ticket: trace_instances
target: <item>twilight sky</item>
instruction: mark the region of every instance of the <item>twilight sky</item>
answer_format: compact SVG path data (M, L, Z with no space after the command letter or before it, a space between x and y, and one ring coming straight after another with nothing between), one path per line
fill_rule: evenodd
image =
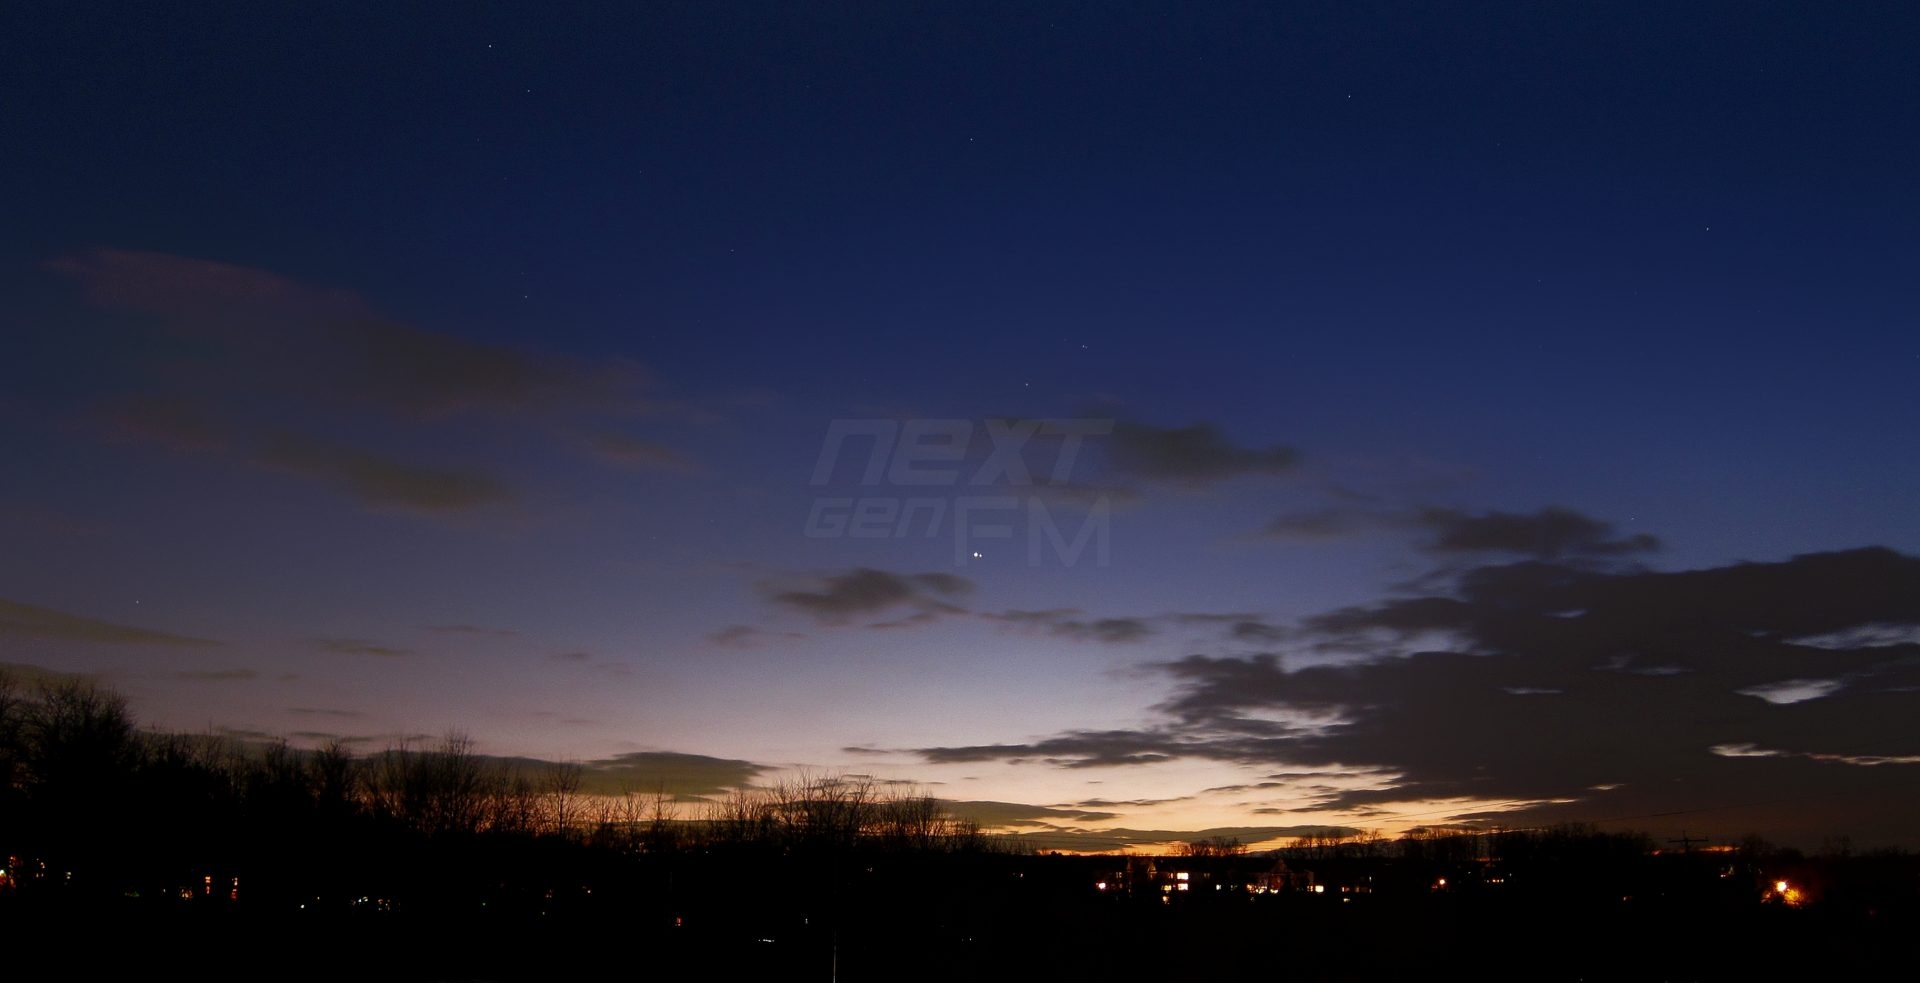
M913 784L1053 846L1150 845L1210 830L1262 842L1302 827L1590 820L1663 834L1920 844L1920 113L1920 13L1909 5L915 4L334 5L285 8L19 4L0 14L0 664L102 677L152 726L380 746L460 728L492 754L588 762L599 787L697 797L806 770Z

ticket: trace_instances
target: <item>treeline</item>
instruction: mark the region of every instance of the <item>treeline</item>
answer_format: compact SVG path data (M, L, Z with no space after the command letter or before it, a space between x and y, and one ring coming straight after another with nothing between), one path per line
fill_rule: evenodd
M1275 854L1291 863L1310 868L1370 862L1392 861L1418 867L1442 868L1491 863L1502 869L1559 867L1570 873L1584 869L1607 870L1631 866L1658 853L1656 842L1642 831L1607 831L1591 824L1564 823L1551 826L1505 829L1417 828L1391 839L1374 832L1351 836L1322 835L1302 837ZM1774 848L1757 840L1750 841L1751 851L1773 855Z
M1750 903L1759 897L1758 877L1786 859L1770 847L1739 855L1700 855L1697 864L1684 857L1662 855L1651 837L1641 832L1605 830L1589 824L1569 823L1545 827L1508 829L1418 828L1391 839L1377 835L1306 837L1275 853L1293 869L1313 871L1330 889L1363 890L1376 896L1417 897L1444 896L1614 903L1624 899L1686 896L1696 902Z
M1830 837L1816 853L1808 854L1748 833L1728 842L1701 838L1662 844L1643 831L1609 830L1590 823L1568 822L1548 826L1511 828L1416 828L1392 839L1375 832L1353 835L1326 834L1300 837L1290 845L1274 851L1272 855L1302 868L1337 868L1345 865L1393 863L1440 868L1479 865L1498 870L1530 869L1548 873L1564 872L1569 880L1583 870L1628 871L1658 857L1671 864L1689 859L1729 870L1802 864L1840 865L1881 864L1912 866L1920 857L1895 847L1856 852L1848 837Z
M564 893L637 876L639 858L726 854L752 862L772 857L888 852L953 853L1018 852L1013 842L984 835L927 795L887 789L870 780L835 777L804 778L732 793L718 802L679 803L665 793L588 794L580 765L513 762L481 755L463 735L360 755L340 741L305 750L287 744L140 730L122 697L86 681L62 680L28 688L0 677L0 887L15 894L183 900L267 901L314 905L360 905L499 903L501 894L532 893L545 911L565 902Z
M1100 979L1238 972L1283 963L1295 978L1397 978L1427 968L1432 954L1498 919L1521 943L1502 954L1531 978L1567 974L1566 952L1587 951L1610 976L1670 958L1669 920L1711 918L1684 977L1713 978L1730 951L1757 953L1786 929L1829 943L1821 965L1912 964L1918 870L1912 856L1812 858L1805 868L1778 868L1793 854L1750 843L1742 852L1655 855L1646 837L1580 828L1306 838L1283 850L1253 855L1233 839L1204 839L1159 860L1034 855L949 814L938 800L857 778L807 777L694 803L656 793L594 794L579 766L520 763L480 755L462 736L359 754L340 742L315 749L140 730L120 696L83 682L60 681L32 688L0 683L0 919L21 941L90 926L103 944L86 949L13 945L15 963L73 975L90 959L97 975L128 975L192 955L205 978L552 979L561 970L598 966L610 939L658 973L707 971L718 957L745 975L781 972L859 980L1004 978L1007 965L1031 966L1027 978ZM1754 902L1756 885L1778 878L1807 886L1815 919ZM1142 878L1126 898L1110 888L1119 867ZM1591 942L1659 938L1660 952ZM1161 883L1189 871L1191 892Z

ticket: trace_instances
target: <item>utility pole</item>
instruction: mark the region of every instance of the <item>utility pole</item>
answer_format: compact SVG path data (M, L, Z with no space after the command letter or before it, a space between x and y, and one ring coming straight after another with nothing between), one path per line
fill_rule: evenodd
M1666 842L1682 844L1683 854L1690 855L1692 846L1697 843L1704 844L1708 842L1710 837L1705 836L1697 838L1690 837L1684 829L1679 839L1669 838Z

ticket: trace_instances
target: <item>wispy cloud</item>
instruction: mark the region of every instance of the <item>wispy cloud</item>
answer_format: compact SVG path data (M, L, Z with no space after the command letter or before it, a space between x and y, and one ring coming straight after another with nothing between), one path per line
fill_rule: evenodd
M1136 422L1122 421L1115 423L1110 439L1110 460L1114 468L1121 473L1147 479L1203 486L1245 475L1286 473L1297 468L1299 454L1289 447L1247 448L1231 442L1217 424L1202 421L1185 427L1160 427Z
M957 816L975 821L985 827L1029 826L1064 823L1098 823L1117 818L1117 813L1081 808L1063 808L990 800L958 800L944 802L945 807Z
M485 627L466 624L428 626L426 630L434 633L459 635L493 637L516 637L521 634L518 630L512 629Z
M599 433L580 438L581 445L595 458L603 463L624 469L660 471L685 474L699 471L698 465L683 453L660 443L615 433Z
M229 427L212 416L207 405L201 400L186 396L139 395L119 398L111 401L100 410L99 419L111 439L157 444L179 452L194 453L214 453L229 450L235 438Z
M396 658L413 654L410 650L376 643L365 639L331 637L315 639L315 644L324 651L337 654L374 656L385 658Z
M298 707L289 707L287 713L304 716L318 716L342 719L357 719L364 718L364 714L356 711L332 708Z
M186 647L219 645L215 641L178 635L100 620L15 601L0 600L0 637L31 638L105 644Z
M263 466L320 480L351 495L367 508L425 513L457 512L508 501L512 496L503 485L483 474L431 469L411 465L360 450L323 443L291 434L280 434L262 446L257 459Z
M266 270L172 254L103 248L50 261L45 267L79 282L96 304L162 316L171 331L220 346L219 355L269 385L298 384L290 393L377 408L404 416L430 419L472 414L520 414L584 409L600 412L643 412L651 405L642 393L652 379L642 366L621 360L594 362L545 354L420 328L391 320L353 291L315 286Z
M901 608L911 608L917 615L931 617L963 610L947 599L970 594L974 584L964 577L944 572L901 574L870 568L858 568L844 573L806 578L792 586L763 582L761 590L771 602L808 615L822 623L837 624L859 615L871 615Z
M173 678L185 681L202 682L230 682L249 681L259 678L259 672L249 669L237 668L235 669L205 670L191 670L179 671L172 674Z
M1112 643L1138 642L1154 634L1154 628L1147 619L1135 617L1084 617L1078 609L1012 610L996 613L983 613L979 616L1010 627L1032 631L1041 631L1056 637Z
M1277 515L1260 532L1263 537L1286 540L1330 539L1384 531L1412 532L1418 548L1430 554L1466 556L1504 554L1550 560L1577 557L1606 558L1658 551L1662 542L1651 534L1618 535L1612 524L1569 508L1553 505L1532 513L1493 511L1477 513L1436 506L1393 509L1370 505L1344 504L1331 507Z
M1661 542L1649 533L1616 538L1612 525L1566 508L1550 507L1533 514L1494 512L1475 515L1449 509L1430 508L1420 512L1418 523L1434 535L1424 548L1433 553L1505 553L1555 559L1566 556L1614 556L1657 550Z
M615 794L630 792L639 794L662 793L674 796L708 796L750 786L755 779L772 771L771 767L740 759L729 759L681 752L659 751L640 751L585 762L583 766L584 785L591 791Z
M1360 834L1363 830L1347 826L1315 824L1311 825L1215 827L1195 830L1148 830L1125 828L1095 829L1051 829L1010 834L1018 841L1037 850L1089 853L1118 853L1133 849L1160 851L1173 844L1229 839L1250 844L1312 836L1348 837Z
M644 366L624 359L581 359L464 337L395 321L352 291L314 286L270 271L163 253L99 249L53 260L45 268L78 282L92 301L107 308L142 312L141 330L172 343L191 344L195 357L125 365L138 392L108 396L99 418L113 439L145 441L179 452L211 454L327 484L376 511L427 514L467 511L513 499L505 482L472 465L424 463L408 459L407 447L457 446L436 438L452 421L516 439L580 443L592 458L616 467L695 472L699 466L686 453L621 432L637 417L689 420L710 416L660 394L660 384Z
M781 640L802 640L808 637L804 633L788 631L776 631L745 625L732 625L709 634L707 640L716 645L735 648L759 648L770 642Z
M68 682L97 682L100 678L95 674L74 672L21 663L0 662L0 690L9 685L17 686L55 685Z

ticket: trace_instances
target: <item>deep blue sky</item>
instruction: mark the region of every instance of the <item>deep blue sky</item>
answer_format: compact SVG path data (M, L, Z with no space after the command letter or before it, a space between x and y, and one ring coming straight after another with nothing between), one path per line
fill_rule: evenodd
M460 726L497 752L643 764L668 751L732 762L734 779L808 766L924 782L950 799L1022 802L1026 819L1081 829L1404 825L1502 809L1537 818L1635 818L1688 809L1790 838L1845 823L1868 838L1904 827L1876 783L1912 783L1911 692L1920 501L1920 113L1920 16L1907 4L1340 4L1065 4L316 5L307 9L27 3L0 14L0 328L0 452L0 662L105 676L157 725L369 743ZM944 534L858 539L805 535L821 497L967 496L980 488L808 483L833 420L966 420L982 460L989 418L1108 420L1064 490L992 483L1077 529L1098 494L1111 505L1109 562L1029 562L1026 525L976 559ZM1674 597L1705 583L1707 614L1654 620L1597 602L1533 614L1614 646L1594 651L1486 616L1405 622L1394 603L1421 595L1515 616L1522 588L1573 572L1623 596ZM1484 732L1408 737L1382 724L1486 697L1577 700L1592 713L1477 710ZM1609 734L1652 702L1674 721L1654 746ZM1818 814L1752 791L1784 785L1841 804ZM1447 658L1515 659L1491 682ZM1043 808L1150 798L1170 801L1054 815ZM1536 743L1561 771L1491 751ZM1816 614L1775 623L1783 590ZM1310 669L1333 663L1352 679L1329 688Z

